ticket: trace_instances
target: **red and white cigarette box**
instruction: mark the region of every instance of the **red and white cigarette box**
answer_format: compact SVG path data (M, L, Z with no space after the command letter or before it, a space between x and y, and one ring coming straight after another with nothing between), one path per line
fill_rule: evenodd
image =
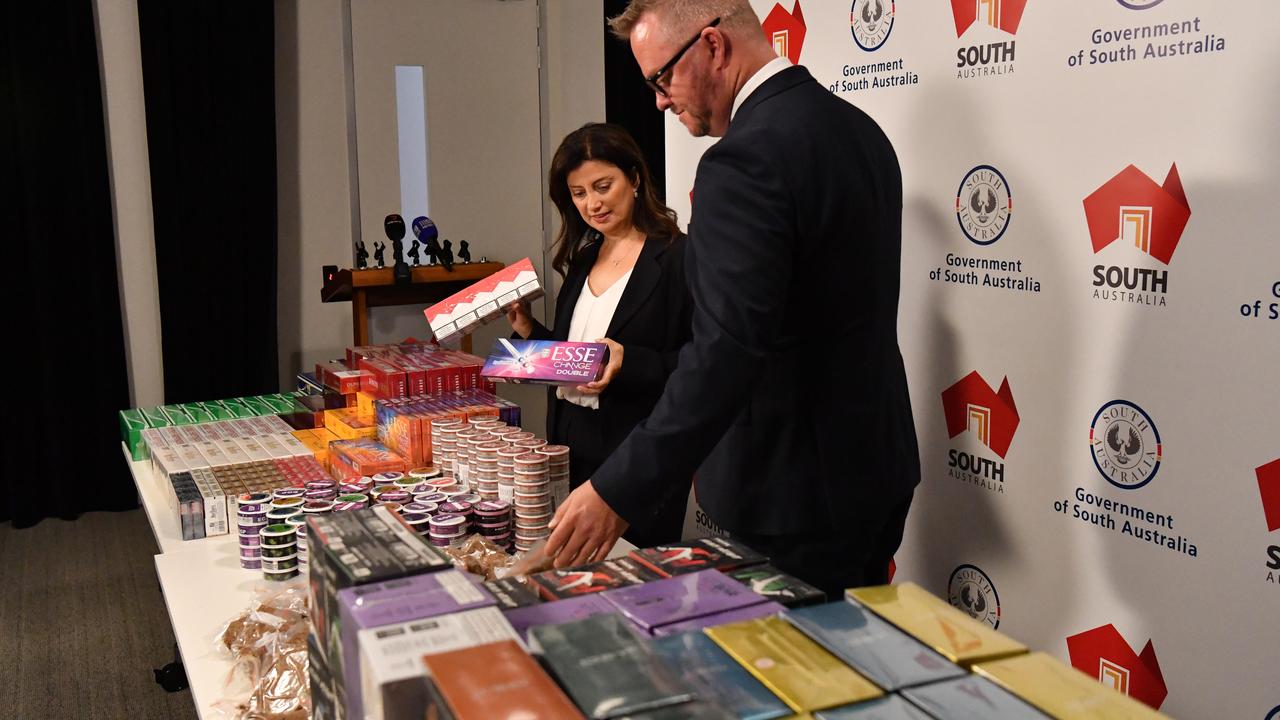
M497 272L440 302L428 308L424 312L429 325L437 340L442 342L468 331L503 314L506 308L518 300L528 300L535 299L544 293L530 259L526 258Z

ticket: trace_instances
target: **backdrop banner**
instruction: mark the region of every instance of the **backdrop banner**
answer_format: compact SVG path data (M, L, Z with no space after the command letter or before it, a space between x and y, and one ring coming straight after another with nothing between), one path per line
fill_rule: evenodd
M896 562L898 580L916 581L974 616L1175 717L1280 718L1280 264L1280 204L1269 196L1280 184L1280 4L1264 0L1207 3L1194 0L953 0L949 3L882 0L752 0L775 50L808 69L821 84L879 121L898 151L905 183L900 331L920 443L923 477ZM667 198L687 222L698 160L712 139L695 139L667 116ZM688 532L713 533L715 523L691 503ZM830 386L831 401L860 392L855 379Z

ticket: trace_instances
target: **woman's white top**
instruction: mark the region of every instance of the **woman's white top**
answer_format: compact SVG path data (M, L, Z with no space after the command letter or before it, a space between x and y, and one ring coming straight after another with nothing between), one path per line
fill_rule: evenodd
M611 286L598 296L592 292L589 280L584 281L582 289L574 309L567 338L571 342L595 342L606 335L620 299L632 273L633 267L615 281ZM557 397L579 406L595 410L599 410L599 395L585 395L577 391L575 386L562 386L557 389Z

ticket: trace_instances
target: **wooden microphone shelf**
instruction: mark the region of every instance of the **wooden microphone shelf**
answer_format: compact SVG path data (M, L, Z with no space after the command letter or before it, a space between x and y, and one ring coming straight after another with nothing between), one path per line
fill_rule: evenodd
M369 345L369 308L416 304L425 306L435 303L504 268L504 264L495 262L457 263L450 272L440 265L411 267L411 284L395 285L393 268L343 269L325 281L321 291L322 302L352 302L352 310L354 345ZM462 350L469 352L471 348L471 338L468 334L462 340Z

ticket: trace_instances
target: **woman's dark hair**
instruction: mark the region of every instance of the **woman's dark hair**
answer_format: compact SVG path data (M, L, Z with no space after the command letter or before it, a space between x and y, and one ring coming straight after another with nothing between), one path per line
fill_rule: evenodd
M633 216L633 225L647 236L673 238L680 233L676 213L659 201L654 191L649 172L639 148L629 133L620 126L606 123L589 123L567 135L555 153L549 171L549 193L561 216L561 226L554 244L553 268L564 277L579 251L599 234L594 232L588 234L589 227L574 204L568 186L567 175L590 159L612 164L622 170L628 179L638 184Z

